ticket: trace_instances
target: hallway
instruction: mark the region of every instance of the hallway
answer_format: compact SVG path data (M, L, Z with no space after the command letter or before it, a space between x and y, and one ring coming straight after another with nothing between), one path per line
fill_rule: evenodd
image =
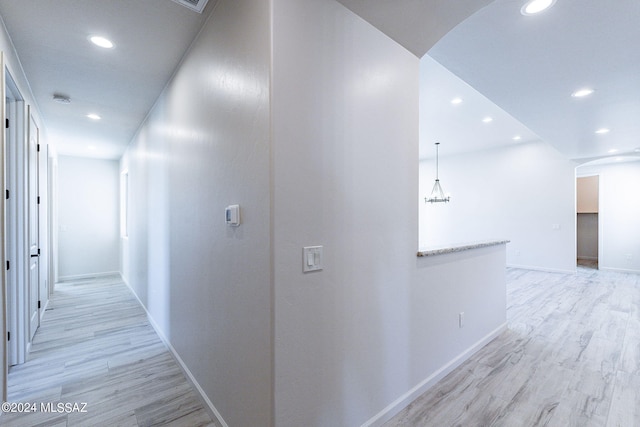
M33 426L43 424L49 426L150 426L155 425L194 426L215 426L197 395L179 367L148 321L144 311L130 291L117 275L104 278L62 283L57 285L41 326L36 335L26 364L11 367L8 382L9 401L13 403L38 403L35 413L18 414L6 413L0 417L0 424L4 426ZM42 412L41 402L46 403L79 403L72 413Z

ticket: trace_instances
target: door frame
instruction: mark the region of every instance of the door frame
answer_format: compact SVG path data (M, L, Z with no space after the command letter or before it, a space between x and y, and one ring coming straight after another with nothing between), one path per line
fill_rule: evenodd
M8 398L7 391L8 363L7 341L3 338L7 336L7 324L6 313L7 303L6 296L7 270L1 265L0 270L0 336L0 377L0 394L3 402L6 402ZM4 263L7 259L5 253L6 242L5 201L5 197L0 197L0 229L1 233L0 254L0 259ZM4 130L0 134L0 189L6 189L5 174L5 142L6 136ZM5 78L4 52L0 51L0 68L3 72L0 73L0 95L4 101L6 91ZM0 104L0 117L3 122L6 117L5 101Z
M6 233L5 237L6 251L6 258L12 264L7 273L7 331L11 333L11 338L8 342L8 366L26 362L28 340L25 327L27 323L26 304L26 288L24 284L24 279L27 272L25 256L27 250L25 246L26 236L26 201L25 197L26 173L26 143L25 124L26 106L24 100L8 70L4 70L6 86L5 99L6 117L9 121L9 128L5 128L6 184L10 197L6 201Z

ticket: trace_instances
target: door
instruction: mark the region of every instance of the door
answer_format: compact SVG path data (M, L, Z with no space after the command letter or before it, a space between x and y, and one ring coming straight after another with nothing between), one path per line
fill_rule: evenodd
M39 284L40 280L39 263L39 257L40 253L39 244L39 196L38 192L39 174L39 140L38 129L33 118L29 111L28 150L28 220L29 264L28 284L29 292L28 302L29 310L29 339L31 342L40 323L39 308Z

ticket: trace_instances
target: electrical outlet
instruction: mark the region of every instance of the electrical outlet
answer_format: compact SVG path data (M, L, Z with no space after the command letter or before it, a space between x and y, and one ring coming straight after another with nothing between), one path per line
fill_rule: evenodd
M464 312L460 312L459 315L459 328L463 328L464 326L464 320L465 314Z

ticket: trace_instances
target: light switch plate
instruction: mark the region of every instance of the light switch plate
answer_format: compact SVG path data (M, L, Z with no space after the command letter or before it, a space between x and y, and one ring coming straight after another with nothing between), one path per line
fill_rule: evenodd
M303 248L303 272L309 272L321 270L323 269L323 246L310 246Z

